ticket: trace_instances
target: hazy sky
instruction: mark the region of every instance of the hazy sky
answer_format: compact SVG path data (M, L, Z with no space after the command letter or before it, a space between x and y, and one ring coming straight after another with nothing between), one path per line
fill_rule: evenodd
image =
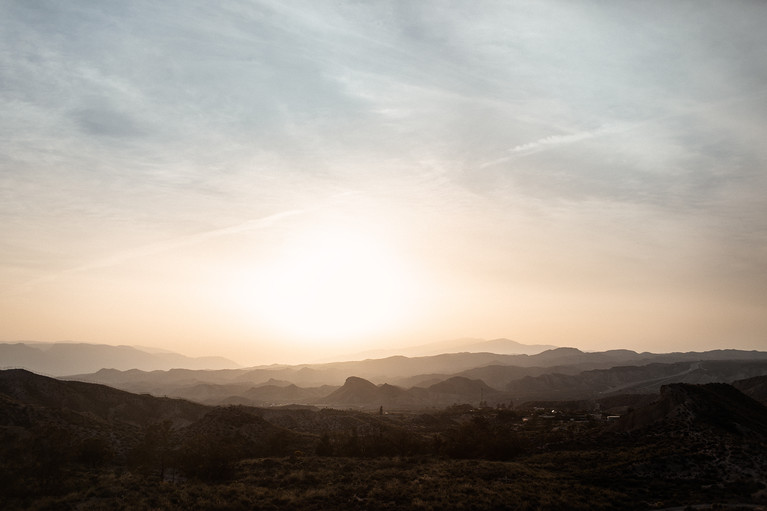
M70 1L0 0L0 340L78 341L159 346L192 355L219 354L247 363L308 361L340 353L466 337L511 339L589 349L627 348L660 352L720 348L767 349L767 3L759 1L528 2L360 1Z

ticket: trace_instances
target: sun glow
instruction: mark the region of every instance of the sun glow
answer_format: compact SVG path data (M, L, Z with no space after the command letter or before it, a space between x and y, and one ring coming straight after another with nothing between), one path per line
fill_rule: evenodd
M237 294L251 317L280 335L300 341L345 343L361 337L380 334L404 323L415 301L415 280L412 274L386 243L368 233L338 229L326 229L297 237L286 245L275 260L261 268Z

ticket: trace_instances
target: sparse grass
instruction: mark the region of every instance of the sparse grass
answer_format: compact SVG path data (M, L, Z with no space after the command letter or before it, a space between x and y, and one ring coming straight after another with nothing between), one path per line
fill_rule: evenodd
M496 509L523 510L600 509L626 508L626 496L594 487L583 487L546 470L531 468L518 463L428 458L393 458L363 459L307 457L298 461L287 458L253 459L238 463L235 480L224 484L215 484L188 482L168 483L129 474L117 478L112 474L102 474L88 490L37 499L33 502L20 500L7 502L5 509L80 509L87 510L156 509L160 510L181 509L232 510L271 509L301 509L312 510L357 509L379 510L394 509L416 509L427 510L450 509L473 510Z

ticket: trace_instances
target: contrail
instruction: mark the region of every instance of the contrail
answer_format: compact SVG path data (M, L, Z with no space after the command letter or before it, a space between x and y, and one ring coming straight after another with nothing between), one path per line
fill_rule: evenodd
M481 169L511 160L519 156L523 156L543 151L558 146L570 144L603 135L619 132L621 129L613 125L606 125L594 130L562 135L553 135L513 147L507 150L508 155L497 159L485 162L477 167Z
M115 266L131 260L168 251L187 246L198 244L210 239L242 232L262 229L270 226L288 217L303 214L305 210L290 210L260 218L250 220L223 228L177 237L172 239L143 246L79 266L60 271L54 274L27 281L24 286L31 285L52 280L60 276L78 273Z
M594 130L562 135L553 135L513 147L506 151L507 155L480 164L477 168L482 169L512 160L517 157L529 155L560 146L575 143L600 136L627 132L663 121L711 111L767 95L767 90L761 90L750 94L733 96L713 102L707 102L691 105L686 108L663 115L633 122L623 122L606 124Z

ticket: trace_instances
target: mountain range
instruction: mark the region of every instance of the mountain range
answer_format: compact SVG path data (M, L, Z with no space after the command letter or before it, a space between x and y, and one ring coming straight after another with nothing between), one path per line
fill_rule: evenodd
M446 353L474 353L489 352L499 354L515 355L520 354L533 355L558 347L553 345L531 345L504 338L488 340L469 338L464 338L418 345L403 348L370 350L356 353L343 357L344 360L358 360L372 358L384 358L399 355L410 357L418 357L431 356Z
M728 350L663 354L641 353L625 350L588 353L572 348L557 348L534 355L501 355L489 353L460 353L411 358L400 356L369 360L294 366L274 366L206 371L183 369L152 371L103 369L94 373L73 375L69 379L105 384L128 391L185 398L205 404L242 404L254 406L297 404L375 408L382 406L401 409L432 408L458 403L519 404L532 401L595 400L618 395L646 395L658 392L662 385L670 383L690 383L731 382L767 374L767 352ZM450 384L458 388L448 391Z
M141 346L115 346L100 344L69 342L52 343L48 342L26 341L11 343L0 343L0 369L20 368L43 374L62 376L94 372L104 368L122 370L137 369L147 371L177 369L212 370L242 368L232 360L217 356L199 357L189 357L178 353ZM507 339L482 340L478 339L461 339L398 349L373 351L345 357L346 361L389 358L394 356L423 357L452 353L490 353L502 355L533 355L557 347L546 345L528 345ZM341 384L346 376L337 378L336 384ZM259 366L272 368L285 366ZM296 383L312 383L305 380Z
M234 362L225 358L216 356L195 358L172 352L154 350L147 348L121 345L117 346L83 343L21 343L0 343L0 368L6 369L15 368L25 369L41 374L60 376L98 371L103 368L112 368L120 370L139 369L148 371L157 370L166 370L174 368L203 369L223 369L241 367Z
M487 352L462 352L413 357L398 355L384 358L314 364L237 367L235 363L219 357L192 358L170 352L151 352L146 348L68 343L17 343L0 345L0 366L21 367L71 380L101 384L131 392L181 398L208 405L274 406L296 404L316 406L401 409L436 408L459 403L501 405L520 405L529 402L597 401L608 398L624 407L643 401L641 396L657 393L663 385L674 383L728 383L767 375L767 352L731 350L659 354L620 350L588 352L566 347L554 348L531 354L510 354ZM546 346L525 346L507 339L497 339L492 341L462 340L450 345L535 351ZM744 390L765 393L755 384ZM617 399L621 395L637 397Z

